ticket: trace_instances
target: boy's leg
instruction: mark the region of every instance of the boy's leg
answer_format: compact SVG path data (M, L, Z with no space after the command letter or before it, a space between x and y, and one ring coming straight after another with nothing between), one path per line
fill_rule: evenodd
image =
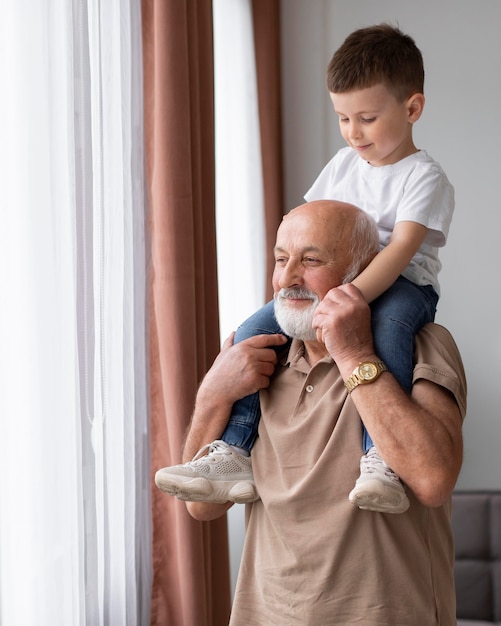
M259 393L247 396L234 404L229 422L220 440L210 443L201 450L191 462L158 470L155 476L156 485L162 490L183 500L191 501L222 502L230 501L242 503L254 501L259 497L254 484L251 461L249 453L257 435L260 414ZM235 343L259 334L272 334L282 332L275 319L273 303L271 301L240 326L235 335Z
M402 387L410 394L412 387L412 381L414 362L414 335L427 323L433 321L438 297L431 286L420 287L400 276L389 290L372 303L372 322L375 350ZM408 508L409 502L398 476L390 469L379 455L367 430L363 427L363 455L361 461L361 475L349 496L350 500L359 507L378 511L396 513L403 512Z
M250 452L256 438L260 416L259 392L245 397L234 403L228 424L221 438L225 442L229 445L234 446L246 451ZM274 303L272 300L245 321L236 331L234 342L238 343L250 337L262 334L268 334L283 333L274 316ZM279 347L280 351L284 349L284 345Z

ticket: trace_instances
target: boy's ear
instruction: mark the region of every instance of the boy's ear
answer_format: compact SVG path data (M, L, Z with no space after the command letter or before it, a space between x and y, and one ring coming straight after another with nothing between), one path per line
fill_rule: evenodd
M408 117L410 123L415 123L420 117L422 113L424 108L425 100L424 94L420 93L416 93L408 98L407 103Z

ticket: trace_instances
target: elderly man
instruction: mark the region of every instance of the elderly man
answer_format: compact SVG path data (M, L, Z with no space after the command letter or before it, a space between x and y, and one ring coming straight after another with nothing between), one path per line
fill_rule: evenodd
M293 340L287 355L277 363L271 347L284 341L280 335L258 336L233 345L230 337L200 386L183 456L189 461L205 441L220 438L234 400L260 389L262 413L258 438L252 451L254 478L260 499L248 505L246 538L230 623L236 625L342 625L452 626L456 623L453 572L453 546L449 521L451 496L462 462L462 421L465 413L466 385L460 354L448 331L436 324L428 324L417 337L413 392L408 397L374 352L370 321L370 310L359 291L347 281L370 261L378 246L371 219L352 205L331 201L315 201L296 208L285 217L277 233L273 282L278 323ZM399 516L370 512L354 507L346 497L357 474L361 442L360 418L371 433L380 454L406 484L411 507ZM196 519L211 520L223 514L233 503L188 502L188 510Z

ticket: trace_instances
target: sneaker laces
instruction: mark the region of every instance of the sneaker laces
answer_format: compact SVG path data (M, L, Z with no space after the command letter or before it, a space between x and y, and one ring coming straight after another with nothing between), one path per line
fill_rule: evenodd
M380 472L383 469L385 476L389 479L396 483L400 482L398 477L390 467L386 463L379 454L376 448L373 447L366 453L363 465L363 469L364 473L369 474Z
M190 463L195 465L199 465L206 462L216 460L210 456L215 453L224 454L222 455L231 456L231 450L229 446L223 440L217 440L213 442L205 445L204 445L195 455Z

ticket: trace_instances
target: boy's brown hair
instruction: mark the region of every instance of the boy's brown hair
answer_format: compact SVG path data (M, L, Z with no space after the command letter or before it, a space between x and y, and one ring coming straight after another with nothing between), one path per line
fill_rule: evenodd
M423 93L424 80L423 58L413 39L399 29L388 24L381 24L357 30L350 34L338 50L334 54L327 69L327 86L330 93L341 93L371 87L377 84L384 84L393 95L401 102L415 93Z

